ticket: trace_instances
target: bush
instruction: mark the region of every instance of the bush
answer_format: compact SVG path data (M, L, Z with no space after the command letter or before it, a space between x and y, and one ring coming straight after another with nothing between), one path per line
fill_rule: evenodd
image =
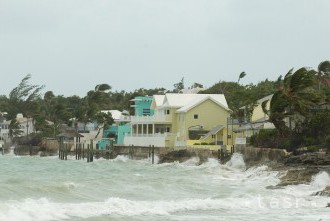
M330 149L330 135L328 135L325 139L325 146L326 148Z

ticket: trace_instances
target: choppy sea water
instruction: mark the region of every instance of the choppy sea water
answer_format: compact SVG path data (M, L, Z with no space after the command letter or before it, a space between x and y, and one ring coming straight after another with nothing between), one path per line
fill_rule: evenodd
M279 184L279 172L272 171L266 166L255 167L246 170L244 162L239 154L235 154L231 160L225 165L221 165L214 159L210 159L207 163L197 166L198 159L192 159L184 163L151 164L149 160L130 160L122 156L112 160L97 160L92 163L70 159L66 161L61 161L56 157L19 157L12 155L0 156L0 220L7 221L14 220L21 221L79 220L92 221L114 220L118 221L129 220L174 220L178 221L223 220L330 220L330 209L324 207L330 202L330 198L310 195L330 184L329 174L322 172L314 177L313 182L309 185L288 186L281 189L269 189L265 187Z

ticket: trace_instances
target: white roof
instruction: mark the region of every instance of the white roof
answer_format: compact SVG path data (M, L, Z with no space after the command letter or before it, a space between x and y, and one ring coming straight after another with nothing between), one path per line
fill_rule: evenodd
M163 104L165 97L165 95L155 95L153 96L156 106L157 107L161 106Z
M118 110L103 110L100 112L104 113L108 113L110 112L112 116L113 119L116 120L120 120L122 115L122 112Z
M189 104L184 106L177 110L177 112L186 112L202 103L207 100L211 100L212 101L223 108L228 111L230 111L231 110L227 107L229 106L224 106L228 103L223 104L223 102L221 102L221 99L216 99L211 96L207 96L205 97L199 97L195 99L190 103Z
M190 105L193 103L196 103L203 99L207 98L211 98L219 103L228 109L228 105L224 95L222 94L172 94L170 93L165 95L165 98L162 106L165 107L172 107L181 108L185 106Z

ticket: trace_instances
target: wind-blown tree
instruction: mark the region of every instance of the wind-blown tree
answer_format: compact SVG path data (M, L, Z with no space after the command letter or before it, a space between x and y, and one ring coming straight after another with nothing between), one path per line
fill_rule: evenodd
M114 121L110 112L106 113L102 112L97 112L99 113L96 113L93 120L96 122L98 131L95 137L96 138L98 137L102 129L104 130L110 128Z
M313 87L315 83L315 71L304 68L301 68L294 73L292 68L285 76L283 80L280 80L278 89L274 94L270 102L269 110L266 110L266 106L267 100L262 104L264 112L269 115L269 121L273 123L275 127L279 130L280 134L284 136L289 136L291 129L291 117L296 116L307 117L310 112L310 109L317 106L318 102L320 101L320 97ZM289 126L287 126L285 122L285 118L289 118Z
M11 120L15 118L18 113L23 113L23 115L27 116L32 117L31 115L37 114L36 108L38 105L38 99L40 99L40 95L41 91L44 87L45 86L33 85L29 84L29 79L31 78L31 74L28 74L27 76L23 78L19 85L12 90L9 95L8 102L8 113L7 117Z
M99 112L103 109L107 109L109 106L110 95L109 91L111 88L111 86L107 84L100 84L95 87L95 90L93 90L89 91L85 97L81 100L81 103L79 107L76 111L76 118L80 121L84 123L85 127L87 123L92 122L96 122L98 125L99 130L97 136L100 132L100 130L106 126L108 121L108 116L105 116ZM86 130L86 128L83 129Z
M9 125L9 134L8 134L11 139L12 141L13 139L14 138L21 135L23 132L20 127L20 126L19 122L15 119L11 120L11 121Z
M240 73L237 83L239 84L240 80L246 76L246 73L244 71Z

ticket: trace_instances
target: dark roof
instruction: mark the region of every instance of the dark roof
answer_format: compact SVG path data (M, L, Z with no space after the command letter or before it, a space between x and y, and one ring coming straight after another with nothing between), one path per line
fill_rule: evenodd
M84 137L83 135L79 134L76 130L72 129L67 129L65 132L61 133L58 135L56 136L59 137L71 138L80 137Z

